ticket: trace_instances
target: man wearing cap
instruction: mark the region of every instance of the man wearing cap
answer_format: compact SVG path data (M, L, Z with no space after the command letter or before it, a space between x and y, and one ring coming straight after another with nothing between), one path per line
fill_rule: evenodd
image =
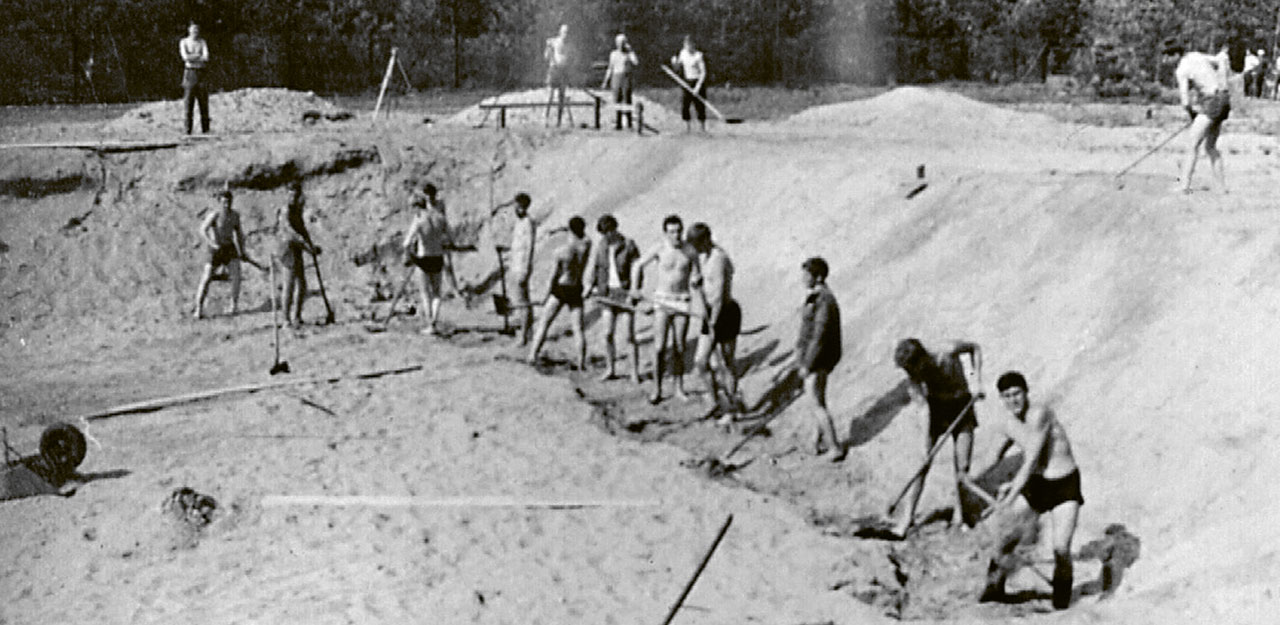
M184 65L182 84L184 91L185 123L185 132L192 135L194 106L198 103L200 111L202 133L209 133L210 127L208 93L203 76L204 69L209 60L209 52L207 44L200 34L199 25L192 21L188 29L188 36L179 41L179 49Z
M241 277L239 259L248 259L244 252L244 238L238 213L232 207L233 196L229 189L225 189L216 195L221 199L221 208L210 213L203 221L199 231L202 239L206 244L208 257L198 288L194 308L194 318L199 319L203 318L203 307L209 284L213 279L217 269L224 267L231 282L232 294L231 306L227 309L228 314L235 314L238 310Z
M638 58L632 49L624 34L618 34L615 39L615 49L610 53L607 70L601 88L611 88L615 104L632 105L632 72L638 64ZM621 130L624 112L618 111L616 115L615 129ZM627 127L632 128L632 112L626 112Z

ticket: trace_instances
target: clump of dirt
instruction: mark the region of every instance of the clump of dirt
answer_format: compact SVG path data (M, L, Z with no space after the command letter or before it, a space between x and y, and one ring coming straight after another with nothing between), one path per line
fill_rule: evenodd
M202 494L189 487L184 486L174 490L162 504L162 511L176 521L194 529L203 529L214 521L218 505L215 499L208 495Z
M311 92L302 92L279 88L250 88L211 95L209 105L212 131L217 134L277 132L297 130L305 125L321 126L341 122L351 118L350 113ZM104 128L114 134L127 135L175 134L183 131L185 112L182 100L170 100L145 104L106 124Z
M549 119L554 123L556 112L554 103L549 116L547 112L548 90L543 88L524 91L504 93L484 100L453 115L447 121L471 125L490 124L496 126L499 118L497 110L487 111L480 106L496 104L538 104L543 106L507 109L506 120L508 125L544 124ZM648 125L659 127L681 123L680 116L659 103L637 94L632 102L643 105L644 122ZM575 106L566 109L564 120L567 124L571 115L575 124L594 124L594 108L582 106ZM613 95L599 92L594 95L604 97L604 104L601 109L601 128L610 127L616 121L611 107ZM566 94L566 103L594 104L595 100L592 93L582 89L567 89Z

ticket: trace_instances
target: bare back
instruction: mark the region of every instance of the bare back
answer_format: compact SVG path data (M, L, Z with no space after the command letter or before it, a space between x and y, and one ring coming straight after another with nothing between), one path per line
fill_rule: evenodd
M1200 99L1215 93L1228 90L1228 59L1225 54L1211 55L1198 52L1190 52L1183 56L1176 67L1175 74L1184 106L1195 106L1199 104Z
M583 276L590 256L591 242L586 239L576 239L558 251L555 273L553 284L581 288L583 284Z

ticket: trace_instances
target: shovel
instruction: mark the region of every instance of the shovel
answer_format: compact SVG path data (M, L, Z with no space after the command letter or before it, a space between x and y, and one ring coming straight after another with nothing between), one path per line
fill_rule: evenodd
M965 414L971 410L979 395L975 394L947 428L938 438L921 467L906 484L888 508L887 514L892 516L898 505L917 480L923 480L931 465L932 461L942 448L953 431L964 418Z
M326 313L325 324L333 324L335 320L335 315L333 310L327 297L316 254L312 251L311 256L321 296L326 308Z
M729 124L739 124L745 121L741 118L727 118L715 107L699 94L684 80L680 77L666 65L661 65L662 70L672 79L676 82L688 93L700 102L718 118L723 122Z
M272 291L270 297L272 307L274 339L274 363L269 372L270 375L276 375L280 373L289 373L290 371L287 361L281 361L280 356L280 347L278 309L276 301L277 293L277 285L274 268L275 264L272 260L269 271L272 287Z
M396 305L403 295L406 290L414 271L413 267L408 267L399 287L391 301L387 316L380 324L376 323L366 326L366 330L370 332L378 333L386 331L391 320L396 315Z

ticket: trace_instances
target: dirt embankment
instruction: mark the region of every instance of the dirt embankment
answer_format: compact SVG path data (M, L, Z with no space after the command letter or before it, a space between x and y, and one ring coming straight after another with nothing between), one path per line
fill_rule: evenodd
M409 219L401 202L404 181L430 177L443 189L452 220L481 251L460 256L459 279L495 289L493 244L505 240L510 214L488 218L491 171L497 201L528 190L543 226L534 296L546 283L546 260L565 235L549 232L573 215L613 214L644 249L657 244L666 213L708 223L736 262L735 292L746 313L739 354L748 404L770 395L772 376L796 334L800 261L813 254L827 257L843 315L846 356L831 382L830 406L855 447L841 467L820 466L792 452L786 436L804 417L792 404L769 436L745 448L746 464L721 487L677 476L671 449L642 445L635 480L660 480L684 496L783 502L793 515L839 538L818 542L785 520L758 531L797 538L796 549L831 549L811 569L784 558L805 581L775 592L803 594L834 620L884 613L910 618L1007 620L1045 609L1045 585L1029 568L1010 585L1030 600L1014 606L974 606L974 585L985 573L982 534L967 538L928 522L917 539L899 547L846 538L859 519L879 514L920 462L924 423L905 404L890 354L899 337L974 339L985 347L987 380L1012 367L1027 373L1034 398L1055 404L1081 464L1086 499L1077 536L1077 613L1086 619L1143 622L1184 619L1265 622L1280 549L1267 527L1279 429L1269 425L1278 399L1266 381L1277 377L1273 265L1280 256L1269 191L1280 178L1259 137L1225 137L1235 194L1171 195L1176 154L1153 155L1119 191L1110 175L1154 143L1160 130L1091 132L922 90L900 90L866 102L816 110L789 122L700 138L498 133L404 125L380 131L228 140L161 153L115 155L70 193L4 198L0 296L8 303L2 341L20 355L6 363L5 417L58 406L53 388L81 401L117 397L104 379L147 395L138 380L110 378L108 360L175 386L245 375L239 367L263 371L263 344L268 286L256 276L245 283L248 314L195 326L184 320L200 262L194 227L223 182L236 187L253 253L266 255L274 211L285 199L277 185L294 174L305 175L310 224L324 250L320 266L342 324L292 337L295 357L337 368L397 359L430 362L471 382L433 380L435 395L394 386L405 401L373 405L368 388L325 396L356 424L387 419L389 432L435 441L440 432L419 424L463 413L478 423L453 433L494 442L484 455L495 472L532 470L563 462L564 441L631 454L631 444L580 433L587 416L539 433L539 419L515 417L525 404L578 405L548 400L547 378L491 360L515 355L489 333L500 320L450 303L467 350L437 349L398 324L390 341L369 341L360 325L373 294L395 281L394 242ZM384 472L418 493L402 467L416 453L407 442L339 456L296 442L279 442L279 464L256 471L230 468L241 449L224 444L200 459L154 460L145 444L114 448L109 461L136 466L149 482L103 481L85 490L126 490L133 505L154 505L140 493L164 479L163 492L210 474L222 482L217 500L251 502L264 491L323 485L347 495L386 491ZM621 421L606 430L676 444L696 457L724 450L737 440L708 424L687 422L700 411L677 403L649 409L631 386L571 377L580 392ZM424 600L451 613L481 614L497 589L451 585L493 565L503 549L551 549L545 522L515 515L492 523L494 543L433 552L442 573ZM575 564L537 556L517 567L539 581L506 586L555 590L506 606L517 613L612 618L653 602L606 593L604 605L558 607L556 592L585 595L591 584L556 571ZM329 517L330 542L356 550L364 537L398 536L422 521L354 514ZM252 429L264 414L322 437L350 434L339 421L318 426L279 398L256 400L239 417ZM210 548L224 559L291 521L253 514ZM646 527L624 523L615 533L583 546L581 557L598 559L617 543L667 554L673 541L638 539ZM253 586L303 600L307 593L284 582L287 557L264 560ZM939 518L950 504L945 460L929 482L921 514ZM1118 585L1104 589L1109 536L1132 537ZM450 480L474 468L462 446L441 451L469 468L414 464L414 473ZM377 596L400 607L364 605L375 616L419 606L396 581ZM157 619L178 590L151 576L148 614ZM200 568L202 579L229 594L252 591L216 568ZM202 449L158 416L145 427L184 449ZM348 551L351 583L380 556ZM178 423L199 433L210 411L192 406ZM751 606L787 621L791 604L769 599ZM978 428L979 463L995 448L989 428ZM93 171L92 161L59 156L62 171ZM697 534L717 523L719 510L698 508ZM315 539L325 523L303 514L301 534ZM465 536L475 513L460 513L449 535ZM650 579L625 565L616 586ZM563 479L586 489L597 468ZM108 431L119 442L135 434L123 421ZM989 400L977 412L987 422L1000 407ZM557 336L547 350L555 363L565 348ZM656 525L673 534L687 530L667 518ZM94 513L122 514L101 497ZM1238 570L1256 571L1256 579L1241 583ZM734 565L762 567L737 553ZM634 483L601 481L620 492ZM500 385L503 400L484 398Z

